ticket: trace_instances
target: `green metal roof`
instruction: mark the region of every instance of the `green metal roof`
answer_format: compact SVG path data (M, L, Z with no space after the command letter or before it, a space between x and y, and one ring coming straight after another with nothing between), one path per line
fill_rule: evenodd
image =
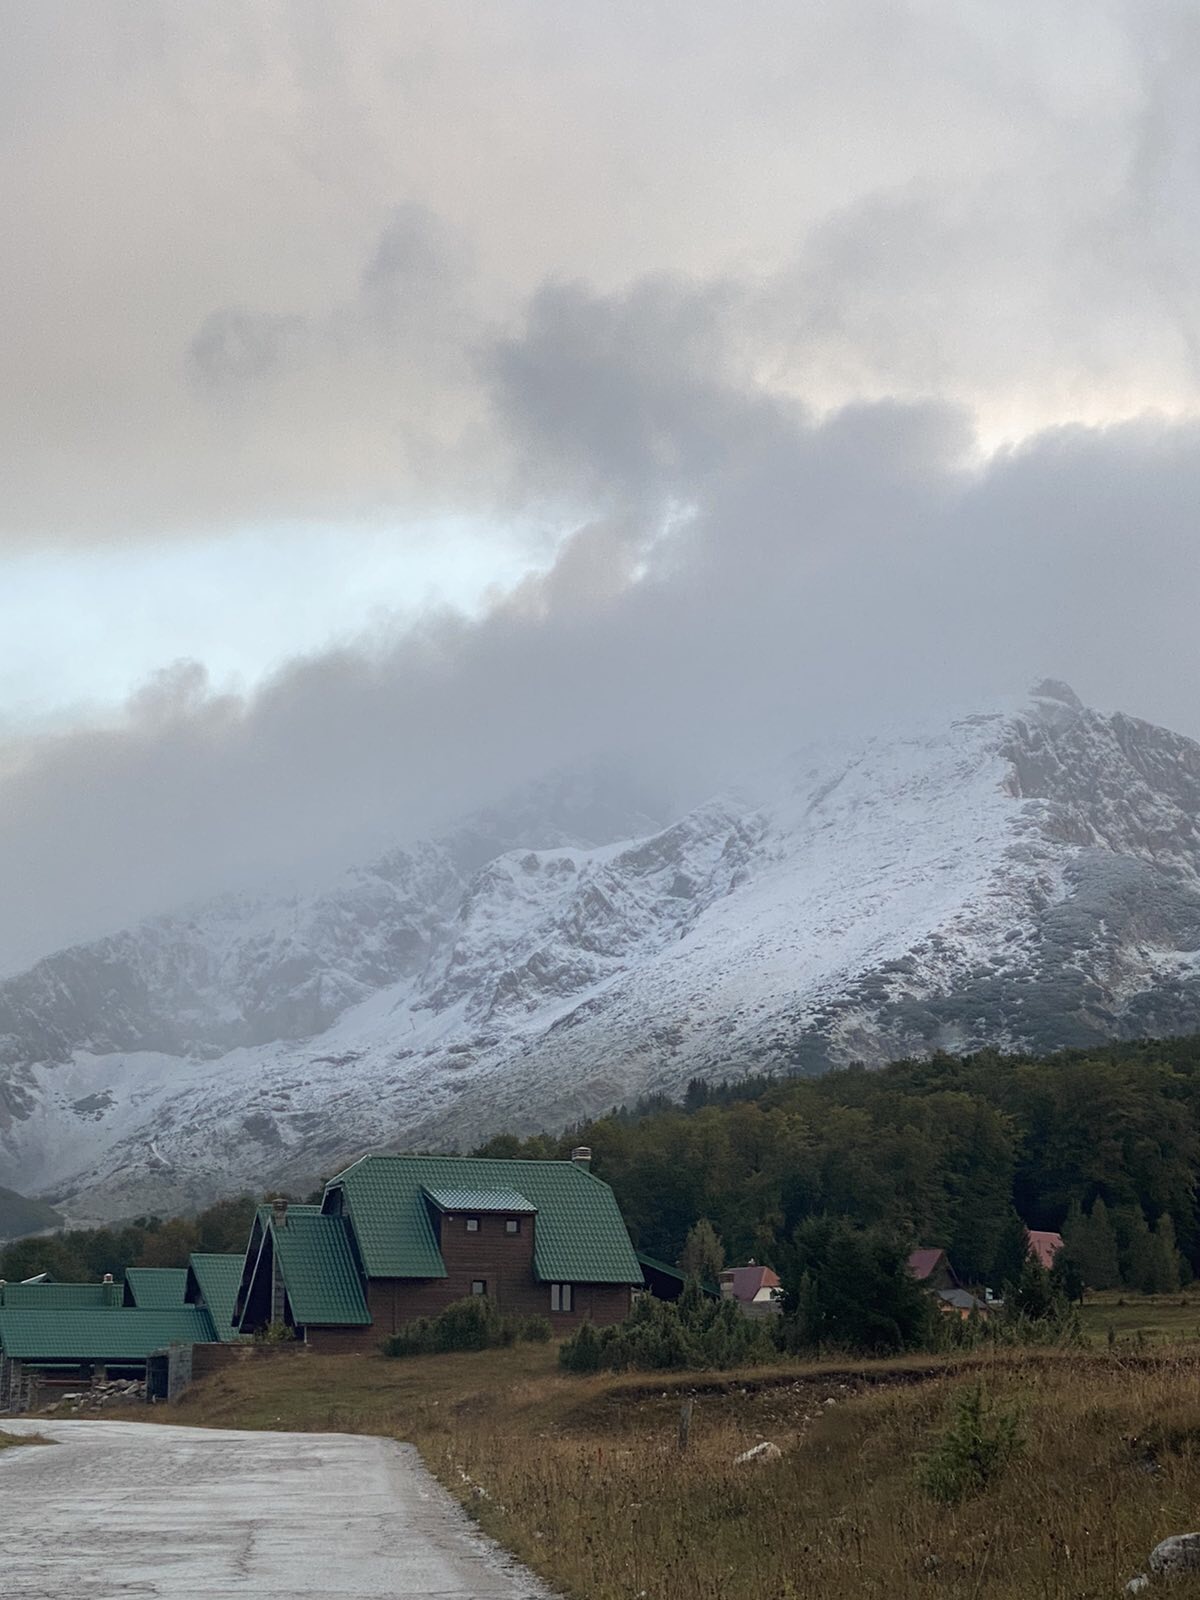
M235 1300L241 1279L244 1263L243 1255L206 1253L196 1253L191 1256L188 1273L190 1288L193 1281L211 1316L218 1339L224 1342L234 1342L241 1337L232 1322Z
M669 1277L683 1285L687 1284L688 1276L679 1268L641 1251L636 1251L636 1258L642 1266ZM710 1296L719 1297L720 1293L719 1286L709 1280L698 1280L703 1291Z
M80 1283L26 1282L5 1284L0 1290L0 1306L13 1308L60 1309L78 1309L108 1307L117 1307L121 1304L122 1286L116 1283Z
M294 1206L288 1209L286 1225L280 1228L272 1218L269 1229L295 1322L301 1325L369 1325L371 1321L345 1218L322 1215L316 1207Z
M187 1277L187 1268L162 1268L130 1267L125 1270L125 1282L134 1304L138 1309L164 1310L184 1306Z
M216 1343L216 1334L208 1311L193 1307L158 1310L120 1307L88 1310L62 1310L8 1309L0 1309L0 1347L11 1359L100 1361L139 1360L171 1343Z
M447 1276L424 1191L515 1191L537 1207L534 1248L534 1276L548 1282L642 1284L642 1274L611 1189L579 1164L572 1162L395 1155L365 1157L330 1182L325 1194L327 1209L335 1192L342 1192L367 1277L434 1278Z
M423 1192L442 1213L483 1213L536 1214L537 1208L524 1195L511 1188L490 1190L423 1186Z

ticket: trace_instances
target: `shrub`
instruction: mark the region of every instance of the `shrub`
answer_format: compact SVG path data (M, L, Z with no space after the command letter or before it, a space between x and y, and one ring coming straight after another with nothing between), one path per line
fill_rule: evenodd
M383 1354L393 1358L421 1354L480 1350L510 1346L520 1338L544 1343L551 1335L548 1319L537 1317L518 1319L503 1316L487 1296L472 1296L452 1303L434 1318L420 1318L406 1324L382 1343Z
M983 1491L1023 1449L1016 1413L1009 1411L997 1412L988 1401L983 1384L978 1383L964 1390L957 1399L953 1418L934 1448L922 1461L918 1475L921 1486L931 1498L953 1504Z
M734 1301L713 1299L692 1283L676 1303L664 1302L646 1294L638 1297L627 1320L598 1333L587 1323L560 1347L560 1362L567 1371L630 1370L722 1369L771 1359L779 1353L772 1323L747 1319Z
M597 1371L601 1363L602 1345L599 1337L590 1321L585 1321L575 1335L566 1341L560 1349L560 1363L566 1370L578 1373L588 1373Z
M258 1344L278 1345L293 1342L296 1338L296 1333L294 1327L283 1321L275 1321L259 1329L254 1336L254 1342Z

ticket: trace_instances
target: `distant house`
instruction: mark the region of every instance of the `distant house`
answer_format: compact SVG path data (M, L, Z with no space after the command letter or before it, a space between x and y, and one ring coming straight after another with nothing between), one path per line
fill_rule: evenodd
M602 1325L623 1320L644 1277L610 1188L590 1173L590 1152L580 1149L567 1162L397 1155L365 1157L329 1182L319 1206L275 1204L258 1208L235 1299L234 1323L243 1334L284 1323L312 1347L328 1351L370 1350L405 1324L471 1295L487 1295L503 1313L547 1316L556 1331L567 1332L586 1319Z
M1060 1233L1040 1230L1028 1230L1029 1245L1028 1249L1029 1255L1035 1259L1048 1271L1053 1265L1056 1257L1063 1246L1063 1240Z
M964 1321L973 1314L983 1317L988 1316L995 1307L962 1287L935 1291L939 1309L949 1315L959 1315Z
M945 1249L936 1247L922 1247L913 1251L907 1259L908 1271L924 1288L935 1293L961 1288L959 1280L952 1267Z
M752 1316L778 1315L781 1310L781 1284L777 1273L770 1267L757 1264L753 1260L744 1266L728 1268L719 1273L719 1284L721 1295L735 1300L743 1312Z

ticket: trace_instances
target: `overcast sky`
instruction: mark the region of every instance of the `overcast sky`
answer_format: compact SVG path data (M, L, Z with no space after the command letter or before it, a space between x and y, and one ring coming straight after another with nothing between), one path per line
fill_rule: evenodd
M550 768L611 756L691 794L728 777L757 745L799 744L840 724L881 728L946 698L1009 696L1043 673L1068 678L1085 698L1200 734L1197 514L1200 494L1200 16L1193 0L877 0L566 4L558 0L187 0L42 0L0 10L0 487L0 970L218 887L335 868Z

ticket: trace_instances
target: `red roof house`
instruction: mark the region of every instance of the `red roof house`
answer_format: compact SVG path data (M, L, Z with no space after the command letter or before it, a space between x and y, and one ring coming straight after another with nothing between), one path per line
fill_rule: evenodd
M751 1262L744 1266L724 1269L719 1276L721 1296L735 1299L743 1311L751 1315L771 1314L780 1310L779 1295L781 1284L778 1274L772 1268Z
M922 1247L912 1252L908 1258L908 1269L912 1276L925 1288L934 1293L959 1287L958 1281L945 1250L934 1247Z
M1028 1230L1029 1254L1048 1270L1052 1267L1056 1256L1063 1246L1063 1240L1060 1233L1040 1230Z

